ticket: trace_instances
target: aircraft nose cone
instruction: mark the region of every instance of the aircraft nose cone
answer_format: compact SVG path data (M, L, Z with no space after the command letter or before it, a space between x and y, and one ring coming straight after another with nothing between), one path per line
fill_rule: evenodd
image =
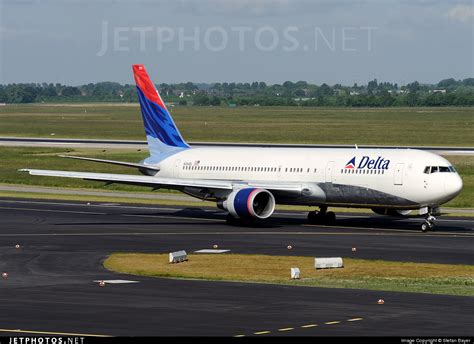
M455 197L456 196L461 192L463 185L462 179L457 174L455 175L451 175L447 178L445 180L445 190L447 194L451 197Z

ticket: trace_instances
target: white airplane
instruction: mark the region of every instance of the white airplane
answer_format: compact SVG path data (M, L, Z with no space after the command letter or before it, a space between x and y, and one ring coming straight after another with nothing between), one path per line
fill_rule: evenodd
M129 184L178 190L197 198L217 202L217 206L228 211L227 222L245 224L257 219L266 219L272 215L276 204L318 206L320 211L309 211L308 218L310 223L332 224L335 220L335 212L327 211L328 207L342 207L369 208L379 215L405 216L415 209L426 218L420 227L424 232L432 229L440 205L456 197L462 189L462 180L452 165L444 158L425 151L409 149L308 148L210 147L191 147L185 142L158 92L149 78L143 65L132 65L137 88L150 156L139 163L134 163L68 156L72 158L126 166L137 168L143 175L114 174L28 169L21 169L33 175L74 178L111 183Z

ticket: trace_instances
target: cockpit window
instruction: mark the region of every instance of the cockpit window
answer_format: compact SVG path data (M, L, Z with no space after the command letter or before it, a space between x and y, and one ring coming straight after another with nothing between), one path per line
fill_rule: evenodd
M426 166L424 170L424 172L425 174L438 173L438 172L443 173L455 173L457 172L453 166Z

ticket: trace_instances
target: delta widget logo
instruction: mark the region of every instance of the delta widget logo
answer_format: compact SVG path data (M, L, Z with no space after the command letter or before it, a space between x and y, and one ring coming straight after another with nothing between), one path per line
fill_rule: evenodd
M356 162L356 158L354 157L346 164L345 169L354 169L355 167Z
M371 157L367 156L363 156L360 160L358 166L356 161L356 157L354 157L346 164L344 168L347 169L359 169L380 170L386 170L389 168L390 160L384 158L380 156L375 159L371 159Z

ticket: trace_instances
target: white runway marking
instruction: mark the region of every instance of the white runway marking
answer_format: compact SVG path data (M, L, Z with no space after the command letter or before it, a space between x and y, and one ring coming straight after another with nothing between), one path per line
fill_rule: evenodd
M178 208L154 207L140 207L136 206L116 205L118 206L108 205L106 206L99 203L97 204L74 203L60 202L49 202L31 201L9 200L0 200L0 203L11 203L28 204L51 205L63 205L68 206L89 207L93 207L116 208L133 209L156 210L176 211L180 209ZM113 194L110 196L114 196Z
M66 213L81 214L100 215L107 215L107 213L90 212L76 211L57 210L47 209L27 208L7 207L1 207L0 205L0 209L15 210L23 210L41 212L49 212Z
M0 234L0 237L21 237L52 236L181 236L179 235L190 236L196 235L203 236L220 235L224 236L239 235L251 235L292 236L372 236L395 237L436 237L459 238L472 238L474 235L466 234L443 234L407 233L388 233L338 232L260 232L242 231L240 232L163 232L159 233L155 232L114 232L106 233L102 232L82 233L20 233Z
M224 222L225 220L221 218L208 218L166 215L154 214L156 215L144 214L117 214L117 216L146 218L184 220L193 220L213 222ZM0 207L0 209L17 210L22 210L42 212L81 214L100 215L109 215L113 216L114 214L99 212L76 211L48 209L11 207ZM386 232L394 232L402 233L405 235L415 235L415 233L409 233L407 229L388 228L372 227L350 226L342 226L337 230L345 229L369 231L375 231L384 232L383 235L387 235ZM474 234L468 233L455 233L438 231L434 234L419 234L426 237L431 236L460 237L472 237ZM59 205L72 205L92 207L93 205L64 203L11 201L6 201L0 200L0 202L25 203ZM155 208L129 207L121 206L117 208L147 209L160 210L172 210L176 211L179 209L173 208ZM335 227L321 225L302 224L303 227L309 227L330 229ZM443 219L439 219L437 223L448 222L465 222L468 220ZM365 216L341 216L341 218L362 218ZM354 233L331 233L335 235L357 235ZM422 219L404 219L404 221L408 221L412 222L419 221ZM105 206L95 205L95 207L111 208L115 208L115 206ZM468 228L465 229L473 230L474 228ZM368 235L368 233L364 233L363 235Z
M60 332L40 331L32 330L10 329L0 329L0 332L11 333L29 334L42 335L64 336L83 337L112 337L108 335L96 334L92 334L74 333Z
M92 282L97 283L98 283L102 281L108 284L127 284L136 283L140 283L139 281L125 280L95 280Z
M13 203L28 204L51 205L80 206L78 207L96 207L124 209L150 210L159 211L180 211L179 207L175 208L161 207L145 207L124 205L106 204L102 203L94 204L68 203L66 202L45 202L31 201L9 200L0 200L0 203ZM307 216L306 212L297 213L291 212L275 212L274 215L283 216L288 216L305 218ZM344 219L358 218L362 219L366 218L370 218L373 214L349 215L345 215L344 213L340 213L339 218ZM467 222L465 220L442 218L438 218L436 222ZM410 222L417 221L422 221L422 217L418 218L397 218L397 220L410 221ZM203 209L204 212L215 213L217 210L209 209ZM151 215L133 215L136 216L153 216ZM191 218L196 219L207 220L201 218Z
M120 216L129 217L140 217L151 218L160 219L158 218L172 219L179 220L177 219L192 220L200 220L204 221L221 222L225 222L225 220L221 219L197 218L195 217L171 216L165 215L158 215L160 214L154 215L149 215L129 214L123 214Z
M230 252L230 250L226 250L212 249L201 249L203 250L193 251L196 253L203 253L218 254L223 253Z

